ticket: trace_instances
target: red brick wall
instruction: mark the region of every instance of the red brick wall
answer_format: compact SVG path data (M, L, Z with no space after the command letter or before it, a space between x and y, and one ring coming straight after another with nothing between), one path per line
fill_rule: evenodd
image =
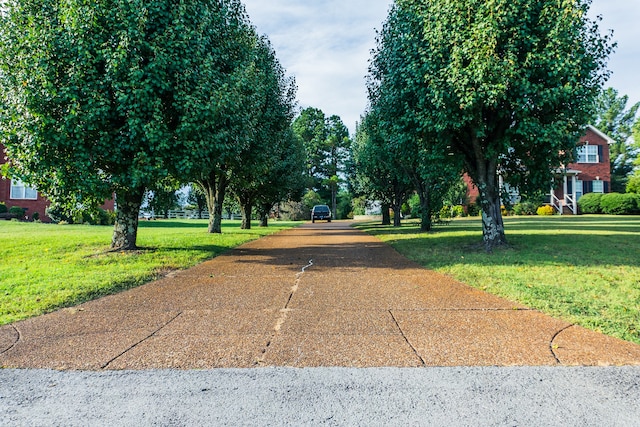
M470 204L475 204L476 200L479 195L479 191L478 189L475 185L470 177L465 173L464 175L463 173L463 179L467 185L467 192L468 200Z

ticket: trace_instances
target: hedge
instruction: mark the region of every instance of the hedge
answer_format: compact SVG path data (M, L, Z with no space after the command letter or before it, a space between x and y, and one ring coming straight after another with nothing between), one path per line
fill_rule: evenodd
M628 215L636 213L638 210L637 197L633 194L610 193L602 195L600 202L600 206L602 213L612 215Z
M587 193L581 197L578 201L578 205L580 209L583 214L598 214L602 213L601 206L601 201L603 194L599 193Z

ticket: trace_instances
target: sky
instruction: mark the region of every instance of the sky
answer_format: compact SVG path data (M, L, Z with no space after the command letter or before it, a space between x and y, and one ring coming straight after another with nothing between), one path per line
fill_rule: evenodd
M371 49L375 47L376 29L381 29L392 0L244 0L247 11L258 32L269 37L284 68L295 77L298 87L298 100L300 108L313 107L319 108L328 116L338 114L353 135L356 123L367 106L367 95L365 81ZM600 25L602 31L613 30L618 47L610 59L608 68L613 72L606 86L615 88L621 95L629 95L628 107L640 101L640 39L640 0L593 0L590 16L601 15L603 19Z

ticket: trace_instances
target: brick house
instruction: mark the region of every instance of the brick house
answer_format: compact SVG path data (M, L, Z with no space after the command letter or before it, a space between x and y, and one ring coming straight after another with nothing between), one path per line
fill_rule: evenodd
M576 161L561 168L556 173L557 188L551 189L547 203L553 206L559 214L579 214L577 203L581 196L588 193L610 193L611 172L610 165L610 147L615 141L590 124L585 133L579 140ZM478 190L466 173L463 177L467 185L469 199L473 204L479 194ZM508 190L504 191L510 195L512 204L520 200L517 191Z
M558 171L559 184L557 188L551 190L549 203L561 214L578 214L578 201L582 195L589 193L609 193L611 180L610 153L610 147L615 141L593 126L588 126L586 133L579 141L576 162L570 164Z
M33 218L33 213L38 213L39 218L44 222L51 222L50 218L46 216L46 210L51 202L41 195L37 190L26 185L18 180L6 178L0 175L0 201L6 204L7 208L17 206L25 209L25 217L29 219ZM4 147L0 143L0 166L8 161L6 157ZM114 210L115 205L113 200L107 200L101 207L106 210Z

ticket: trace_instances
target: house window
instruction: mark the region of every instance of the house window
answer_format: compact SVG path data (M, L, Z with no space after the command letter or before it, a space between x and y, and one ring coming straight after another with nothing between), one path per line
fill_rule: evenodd
M592 192L595 193L604 193L604 181L600 180L594 180L592 183Z
M11 180L10 198L16 200L37 200L37 191L33 188L28 186L22 182L18 180Z
M577 148L578 159L578 163L599 163L599 151L597 145L584 145Z

